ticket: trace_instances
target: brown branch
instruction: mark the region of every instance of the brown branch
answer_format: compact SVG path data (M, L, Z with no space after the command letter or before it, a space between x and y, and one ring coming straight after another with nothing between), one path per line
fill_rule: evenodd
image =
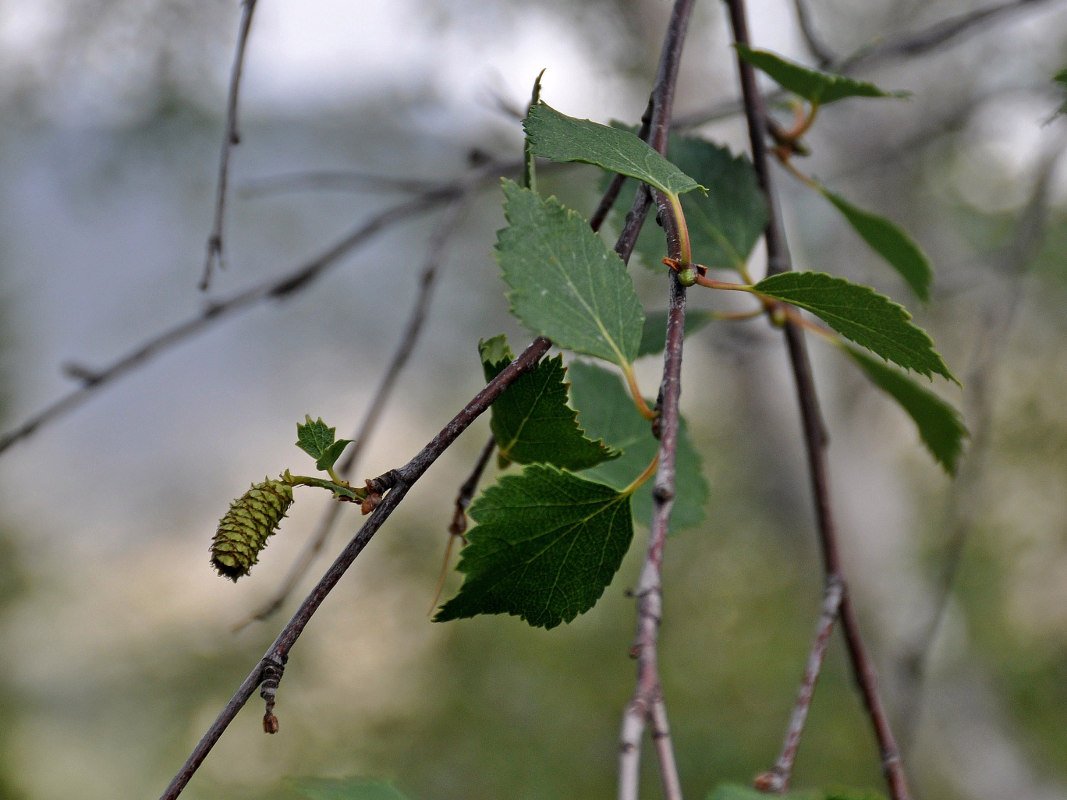
M658 425L660 440L658 471L653 486L653 514L645 559L635 593L637 604L635 640L631 650L637 660L636 688L624 712L621 727L618 796L621 800L638 800L641 743L646 725L650 726L658 759L663 796L669 800L680 800L683 796L672 743L658 665L658 632L662 617L662 589L661 568L675 492L675 465L679 427L679 406L686 291L672 270L668 276L670 297L663 374L660 388ZM679 65L692 7L692 0L675 0L668 26L655 85L652 92L647 122L649 144L662 154L666 152ZM675 221L665 197L656 197L666 232L670 258L681 257ZM634 237L644 219L641 207L648 208L648 191L638 191L620 244L628 234ZM632 240L627 240L626 255L632 250Z
M230 159L232 150L240 141L237 118L238 98L244 61L256 0L242 0L243 8L230 78L228 94L225 130L221 151L216 190L216 200L213 226L207 242L207 253L199 289L205 290L209 289L213 268L216 263L223 269L223 238L225 207Z
M78 365L66 365L65 372L77 375L82 383L78 388L41 410L17 427L0 436L0 454L16 443L32 435L42 427L72 412L105 386L142 366L181 343L208 330L224 319L270 300L283 300L302 290L345 257L383 231L470 192L504 172L511 172L518 167L514 162L495 162L478 168L462 178L443 184L421 195L395 205L359 224L348 234L314 258L281 277L268 280L225 299L211 302L201 313L149 339L103 368L93 369Z
M381 480L384 488L389 488L383 500L344 549L301 605L203 737L162 795L160 800L172 800L179 795L239 711L244 706L263 679L265 667L272 666L277 669L285 665L291 649L316 611L365 547L397 507L414 484L438 458L496 399L514 380L537 364L551 346L551 341L539 336L507 367L484 388L421 450L403 467L389 472Z
M483 448L471 472L459 489L454 504L454 511L452 521L449 527L449 534L453 537L457 536L462 537L466 532L468 523L466 513L482 475L496 446L496 437L490 436Z
M341 478L350 479L360 456L374 431L400 376L419 340L426 318L441 263L446 252L448 243L457 229L457 222L465 206L465 195L460 195L453 199L435 229L427 246L427 257L417 278L418 292L409 317L393 354L346 452L336 468ZM291 566L288 574L276 594L236 627L237 631L253 622L268 618L284 604L298 583L304 578L318 554L322 551L342 508L340 503L329 503L308 542Z
M829 586L839 581L844 588L840 603L840 620L853 673L857 681L878 743L884 774L893 800L909 800L910 796L898 751L878 689L874 667L863 643L845 579L838 546L838 535L832 512L826 453L827 440L819 411L816 391L803 335L797 325L787 322L784 329L799 404L824 572ZM768 274L790 270L790 258L782 226L765 146L766 137L764 100L756 89L754 72L751 65L739 58L738 65L753 158L753 164L768 200L769 218L765 234L768 254ZM749 45L744 0L726 0L736 42ZM781 777L787 784L788 774Z

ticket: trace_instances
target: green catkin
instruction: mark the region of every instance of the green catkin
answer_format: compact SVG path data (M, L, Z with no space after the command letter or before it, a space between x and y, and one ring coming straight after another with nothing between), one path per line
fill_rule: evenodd
M230 508L220 521L211 546L212 564L221 576L236 580L249 572L258 559L259 552L265 547L267 538L273 534L293 501L292 486L279 480L265 479L263 483L253 484L249 491L231 503Z

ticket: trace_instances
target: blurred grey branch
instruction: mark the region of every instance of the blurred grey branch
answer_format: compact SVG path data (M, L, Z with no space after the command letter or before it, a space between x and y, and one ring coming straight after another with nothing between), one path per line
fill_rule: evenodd
M356 226L352 231L306 263L279 277L270 279L225 299L210 302L200 314L148 339L105 367L93 368L78 364L66 364L63 370L82 381L78 388L35 414L17 427L0 437L0 454L46 425L75 410L103 387L146 364L186 340L207 331L222 320L271 300L284 300L301 291L344 258L385 230L408 221L437 207L467 195L501 175L518 168L511 162L490 162L453 181L440 184L420 195L392 206Z
M817 34L806 0L796 0L796 4L800 28L806 44L816 58L819 68L829 71L848 75L862 68L870 68L897 60L922 55L978 30L998 17L1048 3L1048 0L1011 0L954 16L917 31L899 34L874 41L847 56L835 56ZM741 97L717 104L710 108L678 117L674 121L674 126L681 128L693 127L735 115L743 109ZM766 93L765 102L770 104L785 97L786 93L779 90Z
M207 242L207 252L202 277L198 287L204 292L209 288L214 264L223 267L223 239L225 206L231 150L240 142L237 119L238 98L246 49L257 0L242 0L243 9L230 76L224 137L221 150L216 190L216 200L213 226Z
M1022 279L1045 239L1052 181L1064 153L1062 141L1056 141L1035 165L1033 188L1016 226L1013 238L1005 248L992 256L998 273L1007 279L1004 288L981 310L973 362L968 372L968 425L971 432L971 443L950 497L946 518L947 536L933 588L935 597L928 618L901 655L905 669L901 718L905 723L902 730L902 746L906 748L913 740L921 718L923 694L934 644L942 627L954 589L967 544L976 523L985 511L990 488L985 477L985 463L993 432L993 408L995 383L1002 353L1016 319L1026 282Z

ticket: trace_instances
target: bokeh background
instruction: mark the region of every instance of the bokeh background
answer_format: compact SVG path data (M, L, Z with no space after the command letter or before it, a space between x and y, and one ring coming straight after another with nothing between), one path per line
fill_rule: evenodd
M965 412L973 437L959 477L952 482L928 459L903 413L816 345L812 347L832 442L832 477L847 566L917 796L947 800L1067 798L1067 299L1064 119L1050 120L1064 99L1050 78L1067 64L1067 10L1061 2L810 0L810 21L822 45L840 59L996 5L1005 10L919 53L870 59L855 74L913 95L909 101L845 102L822 111L803 167L860 205L899 221L925 247L938 273L933 301L924 309L820 199L779 175L796 264L867 282L910 306L965 385L940 391ZM545 100L572 116L635 121L643 110L669 8L666 0L527 1L331 0L258 4L249 45L227 220L226 265L206 295L197 290L210 224L227 83L240 7L219 0L3 0L0 10L0 411L7 431L78 386L63 365L97 370L213 302L295 268L404 195L396 185L351 181L351 173L443 181L465 174L473 157L514 158L521 147L520 127L505 107L521 107L542 67ZM210 570L206 550L217 519L251 481L303 464L293 425L308 413L354 431L401 333L436 221L431 214L394 223L296 296L253 307L152 358L0 456L0 798L155 798L328 562L322 558L275 618L233 630L275 592L323 512L325 499L305 490L250 578L231 585ZM433 626L427 619L456 490L485 440L485 424L470 430L423 480L321 609L294 650L279 698L280 734L263 736L258 701L243 712L186 790L188 798L288 798L293 775L388 777L413 798L604 797L613 793L620 712L632 689L632 600L643 535L598 607L572 624L545 633L504 617ZM721 781L747 781L774 761L808 647L822 592L792 392L778 335L752 324L705 328L687 347L683 404L712 489L705 526L671 539L665 566L664 680L686 793L699 798ZM528 338L510 319L490 250L502 217L492 181L467 204L449 240L424 335L365 453L361 474L374 475L405 462L481 386L476 341L505 331L519 348ZM835 639L799 758L794 785L881 787L876 748ZM686 50L677 114L702 134L741 150L745 143L721 3L700 3ZM750 3L754 43L814 64L790 1ZM546 172L546 187L588 214L596 201L591 167ZM664 305L663 276L638 265L632 270L650 309ZM361 520L347 511L326 549L335 553ZM276 181L277 177L329 172L331 180ZM655 358L641 372L655 386Z

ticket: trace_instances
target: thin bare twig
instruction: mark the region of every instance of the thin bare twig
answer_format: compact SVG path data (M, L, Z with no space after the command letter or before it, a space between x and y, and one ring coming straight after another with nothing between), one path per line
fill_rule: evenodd
M844 587L840 579L830 578L824 596L823 606L806 669L801 684L779 758L772 769L756 778L755 786L763 791L781 793L787 789L807 716L832 632L838 617Z
M453 519L449 527L450 536L462 536L466 533L468 523L466 513L482 475L496 446L496 437L490 436L483 448L471 472L459 489L455 498Z
M447 251L447 244L457 230L457 223L465 205L465 195L459 195L450 203L427 244L427 257L417 278L418 288L416 299L395 351L384 373L346 452L336 468L341 478L350 479L361 454L374 431L400 376L419 340L426 318L440 266ZM310 568L315 558L322 550L341 511L341 503L329 503L307 543L290 568L285 580L271 599L236 626L237 631L253 622L266 619L280 608Z
M818 406L818 400L803 334L797 326L787 321L784 330L800 410L824 571L828 584L840 583L843 588L839 606L840 620L853 673L858 684L878 743L884 774L893 800L909 800L910 796L900 757L877 686L876 673L861 636L854 609L848 592L838 546L838 536L832 512L826 453L827 439ZM775 274L791 268L789 253L783 230L766 149L766 111L763 98L756 89L755 77L751 65L739 58L738 66L753 158L753 164L768 200L769 219L765 233L768 256L768 274ZM750 46L744 0L727 0L731 25L737 42ZM789 774L780 775L783 787L788 784Z
M366 191L367 188L408 193L419 193L433 190L439 186L439 182L422 179L410 179L352 170L339 171L310 171L286 173L264 177L243 182L239 190L240 195L252 197L299 191Z
M65 371L78 377L82 384L78 388L36 413L19 426L0 437L0 454L46 425L75 410L102 388L147 363L177 345L209 329L224 319L270 300L284 300L304 289L343 258L388 228L411 219L477 188L500 174L514 171L519 166L514 162L496 162L478 168L460 179L443 184L424 194L399 203L360 223L349 233L318 255L285 275L265 281L223 300L213 301L199 314L145 341L107 366L96 369L77 364L65 366Z
M1008 13L1047 2L1047 0L1008 0L1003 2L956 15L918 31L902 33L883 38L875 44L841 60L834 68L838 71L849 70L859 65L869 66L875 62L882 62L922 55L953 40L977 31L996 18Z
M660 440L658 471L653 485L653 513L646 556L635 592L637 611L635 640L631 650L638 661L635 690L624 711L621 728L618 792L619 800L638 800L641 743L646 725L650 726L658 759L663 796L669 800L679 800L683 797L658 667L658 633L663 610L661 568L675 492L675 464L679 426L679 401L681 388L682 344L685 318L686 290L672 270L669 275L669 304L664 366L660 388L658 425ZM676 0L670 18L646 122L651 146L662 154L666 153L679 65L692 8L692 0ZM664 198L656 197L667 234L669 257L681 258L681 251L673 216ZM647 192L638 191L626 227L637 231L643 219L638 220L633 210L647 207Z
M216 200L213 226L207 242L207 253L199 288L205 291L209 288L214 264L224 267L223 254L223 238L225 207L230 159L232 150L240 141L237 118L238 98L245 55L252 20L257 0L242 0L243 9L238 34L234 58L231 70L227 104L225 131L221 150L216 190Z
M519 376L536 365L551 346L551 341L539 336L507 367L482 390L421 450L404 467L388 472L385 483L390 484L383 500L340 554L295 613L202 738L162 795L160 800L173 800L178 797L219 739L262 681L267 666L277 670L284 667L291 649L316 611L355 560L401 502L413 485L440 456L496 399Z

